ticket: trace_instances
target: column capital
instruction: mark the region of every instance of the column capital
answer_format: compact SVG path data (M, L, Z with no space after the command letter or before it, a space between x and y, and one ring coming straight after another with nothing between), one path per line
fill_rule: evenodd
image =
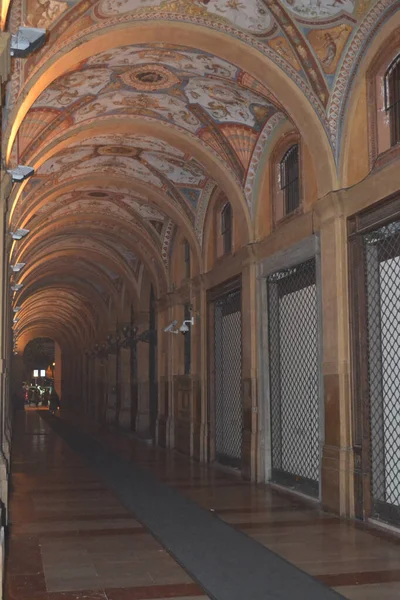
M10 33L0 32L0 81L3 85L8 79L10 74L11 64L10 44L11 38Z
M10 175L5 171L1 169L0 176L0 206L3 214L7 211L7 202L12 190L12 179Z
M313 208L314 218L314 228L316 231L320 230L323 226L336 219L343 218L345 215L345 203L347 199L347 190L339 190L337 191L333 191L317 201Z

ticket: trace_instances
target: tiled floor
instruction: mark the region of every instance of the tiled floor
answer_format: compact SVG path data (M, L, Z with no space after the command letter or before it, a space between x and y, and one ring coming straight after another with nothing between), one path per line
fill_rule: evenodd
M205 593L134 518L99 480L34 411L19 416L14 437L10 540L7 567L6 600L137 600L154 599L207 600ZM398 600L400 596L400 541L340 520L262 486L249 485L230 473L191 462L184 457L151 447L127 437L96 431L93 426L90 433L143 468L150 469L164 482L178 489L185 495L296 565L339 591L343 596L352 600Z

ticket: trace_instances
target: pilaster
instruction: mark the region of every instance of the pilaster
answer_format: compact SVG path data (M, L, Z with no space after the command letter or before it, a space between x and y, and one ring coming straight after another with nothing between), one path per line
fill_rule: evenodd
M346 200L346 191L330 193L316 204L314 212L316 229L320 231L321 250L322 294L323 364L324 406L325 431L322 461L322 478L321 482L322 504L325 508L345 516L351 516L353 512L354 497L352 484L353 478L353 464L351 430L350 361L349 340L348 277L347 246L347 226L344 208Z

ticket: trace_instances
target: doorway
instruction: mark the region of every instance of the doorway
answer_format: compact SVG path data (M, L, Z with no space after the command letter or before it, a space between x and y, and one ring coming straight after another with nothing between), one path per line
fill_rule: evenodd
M271 444L271 481L294 488L310 496L319 497L320 449L320 375L318 306L316 276L316 259L312 258L303 263L277 271L267 277L270 412Z
M211 306L212 314L212 360L211 371L213 375L211 379L210 426L210 436L212 443L211 458L231 466L240 467L242 455L243 421L242 382L242 328L241 289L236 284L234 288L223 294L214 298Z

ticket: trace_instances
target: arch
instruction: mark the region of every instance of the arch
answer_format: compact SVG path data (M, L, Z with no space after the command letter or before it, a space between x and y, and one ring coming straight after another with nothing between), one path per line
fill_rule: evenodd
M340 155L339 174L339 186L344 188L357 183L369 173L369 158L368 153L369 141L367 127L367 101L366 80L367 72L380 49L384 47L397 33L400 27L400 13L398 12L381 25L375 37L368 47L364 46L361 59L357 64L357 73L348 89L348 94L341 113L343 115L339 151ZM362 169L356 169L357 177L350 179L349 168L351 155L355 153L358 148L360 152L358 162L362 161Z
M232 63L232 56L237 66L250 73L269 89L277 99L286 99L285 107L294 120L312 152L317 172L319 196L323 195L332 189L336 188L337 178L333 155L325 129L309 101L294 82L269 58L263 55L254 48L226 34L191 24L167 22L141 22L133 21L105 28L100 36L98 32L89 33L70 43L44 63L27 83L20 100L10 114L10 126L6 133L8 140L6 152L8 162L15 137L23 119L34 102L50 83L83 60L95 54L112 48L130 45L135 38L135 44L146 43L165 43L176 44L176 39L180 39L180 44L215 54L216 47L219 57Z

